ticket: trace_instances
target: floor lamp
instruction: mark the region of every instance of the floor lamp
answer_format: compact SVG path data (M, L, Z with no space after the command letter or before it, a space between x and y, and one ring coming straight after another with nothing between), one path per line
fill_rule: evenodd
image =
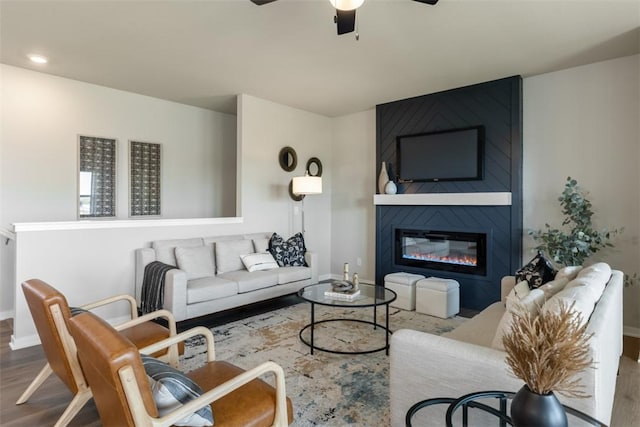
M294 177L292 181L292 193L301 198L302 204L302 233L305 234L305 224L304 201L306 195L322 194L322 178L317 176L310 176L307 171L303 177Z

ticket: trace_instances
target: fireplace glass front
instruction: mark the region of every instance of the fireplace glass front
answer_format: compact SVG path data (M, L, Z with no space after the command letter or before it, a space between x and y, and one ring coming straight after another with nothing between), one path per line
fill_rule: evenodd
M395 244L395 260L396 264L423 268L457 272L469 274L486 275L486 234L478 233L439 231L441 230L422 230L396 229Z

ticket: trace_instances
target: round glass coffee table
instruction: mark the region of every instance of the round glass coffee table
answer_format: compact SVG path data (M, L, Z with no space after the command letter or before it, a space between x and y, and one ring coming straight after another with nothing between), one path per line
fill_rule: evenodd
M299 297L311 304L311 322L302 328L299 333L300 340L310 347L311 355L316 350L337 354L365 354L385 350L387 355L389 354L389 335L392 333L389 328L389 304L395 300L397 296L395 292L382 286L359 284L360 294L352 300L336 299L326 296L325 292L332 290L332 283L319 283L302 288L298 293ZM314 344L314 330L316 325L331 322L354 322L372 325L375 329L380 328L385 331L385 343L383 347L362 351L343 351L320 347ZM373 308L373 321L357 319L339 318L328 319L315 321L315 304L331 307L350 308ZM385 317L385 325L377 324L377 306L384 306L386 310ZM306 339L303 334L308 328L310 332L310 340Z

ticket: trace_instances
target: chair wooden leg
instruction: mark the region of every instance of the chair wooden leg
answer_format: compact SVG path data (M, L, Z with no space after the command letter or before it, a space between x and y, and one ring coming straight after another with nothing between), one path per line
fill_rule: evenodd
M53 372L48 362L34 379L16 402L16 406L25 403L31 396L43 383Z
M82 389L84 390L79 390L56 423L53 427L66 427L69 423L92 397L91 389Z

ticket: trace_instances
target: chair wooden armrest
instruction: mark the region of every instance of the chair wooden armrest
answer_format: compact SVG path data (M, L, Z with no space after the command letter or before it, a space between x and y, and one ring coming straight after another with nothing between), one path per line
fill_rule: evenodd
M211 362L215 360L215 351L214 338L212 332L208 329L202 326L198 326L178 334L172 336L140 349L139 352L143 354L153 354L170 346L184 341L189 338L201 335L205 337L207 345L207 361Z
M137 304L136 299L129 295L124 294L118 295L93 302L83 305L80 308L87 310L91 310L95 308L99 307L116 302L124 300L128 301L130 304L130 308L131 318L134 319L138 317Z

